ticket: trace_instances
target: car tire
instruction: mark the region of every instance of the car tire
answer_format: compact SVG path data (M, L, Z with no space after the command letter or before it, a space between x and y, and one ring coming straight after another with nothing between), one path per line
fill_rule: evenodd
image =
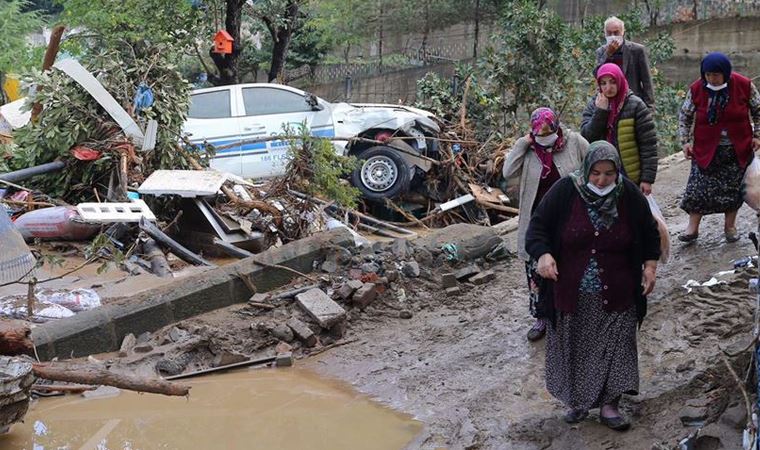
M395 149L382 146L374 146L359 152L356 156L359 161L359 165L351 174L351 183L360 190L364 198L371 200L382 200L386 198L394 198L409 191L411 178L410 167Z

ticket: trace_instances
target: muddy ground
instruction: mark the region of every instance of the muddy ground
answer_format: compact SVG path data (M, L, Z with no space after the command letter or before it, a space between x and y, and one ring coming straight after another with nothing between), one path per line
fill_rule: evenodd
M677 207L689 172L689 162L677 155L662 161L654 192L666 218L673 243L670 263L659 267L656 292L650 296L649 313L639 333L641 395L624 399L623 408L634 420L634 427L626 433L614 433L599 424L594 414L579 426L569 426L560 420L564 408L546 392L543 379L544 341L532 345L524 338L530 326L523 264L515 258L496 266L498 280L488 285L474 288L457 298L443 298L439 292L422 290L406 293L416 313L411 321L353 322L348 334L360 337L363 342L331 350L308 364L321 373L349 381L362 391L400 410L411 413L429 425L412 448L595 449L636 449L671 448L698 427L685 427L678 416L684 406L707 407L705 422L716 421L702 441L704 448L741 448L741 432L730 425L740 395L719 357L719 347L744 346L751 334L754 297L748 290L748 279L757 275L753 268L726 278L730 283L709 288L700 288L689 294L681 286L689 279L707 281L715 272L732 269L732 260L756 253L745 233L757 229L755 212L743 206L738 224L745 237L735 244L724 243L722 216L706 217L697 243L686 247L675 239L686 226L686 215ZM729 411L721 422L718 418L725 408ZM748 354L741 361L743 376Z
M292 300L271 301L278 307L272 310L241 304L190 319L136 340L148 349L126 352L126 357L109 356L112 369L171 375L259 356L292 350L300 365L353 384L359 390L400 411L410 413L426 424L424 431L408 448L587 449L669 449L702 425L706 425L699 448L741 448L742 409L741 394L722 361L720 348L744 348L751 335L755 296L748 291L748 280L757 275L754 268L721 277L727 283L688 292L681 286L689 279L705 281L717 272L733 268L732 260L757 253L745 234L758 228L756 216L747 206L740 211L739 226L744 239L731 245L724 242L721 216L706 217L697 243L685 246L675 238L685 228L687 216L677 207L688 175L689 163L678 155L662 160L654 192L668 223L672 242L670 263L659 267L656 291L650 297L649 314L639 333L641 395L624 399L622 406L635 423L627 433L615 433L598 424L596 412L578 426L569 426L560 419L564 409L544 389L544 341L532 344L524 338L530 326L523 263L514 257L496 262L479 261L481 268L496 271L496 280L486 285L461 284L462 294L447 297L440 286L440 274L454 270L425 256L420 278L401 276L364 311L348 306L347 329L320 333L318 345L310 349L274 328L294 316L309 321ZM378 251L375 256L353 254L354 265L372 260L386 270L398 261L392 253ZM341 284L345 272L320 276L327 292ZM749 351L733 360L737 371L744 377L749 363ZM514 248L514 233L504 237ZM296 286L311 283L301 280Z

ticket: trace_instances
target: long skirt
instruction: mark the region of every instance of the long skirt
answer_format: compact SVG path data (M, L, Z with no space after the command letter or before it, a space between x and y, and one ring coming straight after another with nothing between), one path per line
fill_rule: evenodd
M575 314L557 312L556 327L547 326L546 354L546 383L548 391L570 408L587 410L611 403L624 394L637 395L639 387L639 378L636 336L637 324L635 306L623 312L608 312L603 309L601 296L594 293L580 293Z
M722 145L717 148L714 158L706 169L702 169L693 161L685 192L680 206L685 212L703 215L728 212L737 210L741 207L743 200L741 190L744 171L740 166L732 145Z

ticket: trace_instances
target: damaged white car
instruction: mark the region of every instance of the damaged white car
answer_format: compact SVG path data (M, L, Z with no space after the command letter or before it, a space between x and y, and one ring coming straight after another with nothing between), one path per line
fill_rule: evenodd
M362 163L351 175L351 182L361 190L364 197L373 200L395 197L408 191L412 180L430 169L431 162L419 156L437 158L436 141L429 138L438 136L440 129L433 114L419 109L399 105L331 103L298 89L282 85L257 83L208 88L193 91L188 119L183 128L192 142L201 145L206 142L217 147L233 144L231 148L219 149L211 162L211 167L247 178L259 179L282 174L286 165L287 143L279 140L249 143L244 141L282 134L284 125L296 126L305 122L313 136L346 138L361 137L383 142L383 145L343 140L334 142L336 151L344 155L355 155Z

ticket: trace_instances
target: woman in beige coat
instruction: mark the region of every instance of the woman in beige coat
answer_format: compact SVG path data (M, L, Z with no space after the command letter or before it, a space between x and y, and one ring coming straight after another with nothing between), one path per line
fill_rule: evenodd
M526 273L528 284L531 315L537 320L526 335L531 342L544 337L546 327L546 318L538 296L540 277L536 272L537 262L531 259L525 248L525 238L532 213L545 195L556 181L581 167L589 145L587 141L578 133L562 127L555 112L549 108L542 107L535 110L531 116L531 130L529 134L519 139L507 155L502 174L510 187L509 194L519 188L519 206L521 211L518 224L518 255L526 264Z

